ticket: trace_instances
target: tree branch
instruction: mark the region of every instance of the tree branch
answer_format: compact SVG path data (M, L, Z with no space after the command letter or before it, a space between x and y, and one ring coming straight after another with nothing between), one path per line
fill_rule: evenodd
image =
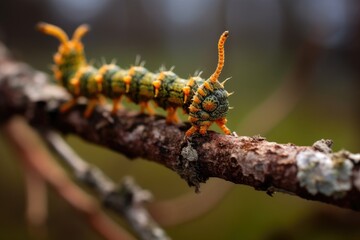
M143 203L150 200L152 197L150 192L142 189L135 183L131 177L126 177L120 187L117 187L101 170L94 166L92 166L78 156L56 132L50 131L46 131L42 133L45 140L49 145L63 160L73 171L78 180L84 183L98 192L104 205L126 219L133 229L142 239L151 240L165 240L170 239L166 234L164 230L160 228L147 211Z
M134 239L126 230L120 227L105 214L95 200L80 188L73 184L61 167L53 160L44 147L40 144L39 140L34 132L23 119L15 118L5 124L1 130L15 151L20 160L29 168L35 172L52 187L56 190L59 195L73 208L80 213L92 228L101 236L108 240L125 239L127 240Z
M0 121L4 121L15 114L21 114L32 124L37 127L44 126L54 128L64 133L73 133L89 141L109 148L124 154L130 158L142 157L159 163L176 172L192 186L199 188L200 183L206 182L209 177L218 177L235 183L250 185L256 189L266 191L270 194L275 191L282 191L297 195L303 198L320 201L356 210L360 210L360 175L359 168L360 154L354 154L344 151L332 154L329 141L319 141L313 146L297 146L293 144L280 144L266 141L263 137L228 136L211 132L204 136L197 135L188 140L184 140L184 133L189 128L189 124L167 125L164 118L160 116L150 116L127 111L119 111L116 116L110 116L108 110L99 107L88 120L83 117L85 105L80 103L68 112L60 113L57 107L69 97L63 88L52 84L42 75L21 64L5 61L0 61L0 95L3 96L0 102Z

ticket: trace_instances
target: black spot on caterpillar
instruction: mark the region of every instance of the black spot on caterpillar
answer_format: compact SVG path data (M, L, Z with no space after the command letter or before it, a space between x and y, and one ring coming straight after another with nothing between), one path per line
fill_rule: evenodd
M206 80L197 75L184 80L171 71L161 71L157 73L151 72L142 66L133 66L128 69L123 69L114 64L105 64L98 69L88 64L85 57L84 49L81 39L89 30L88 25L81 25L75 31L71 39L67 35L61 28L47 23L40 23L36 26L43 33L54 36L61 42L54 59L55 64L53 68L54 76L67 90L74 98L61 106L61 111L66 111L74 105L80 96L86 97L89 101L83 116L90 117L95 106L101 101L102 95L113 100L112 114L117 112L121 98L124 94L133 102L140 105L142 111L147 110L150 114L154 114L148 103L151 99L159 106L167 110L166 122L171 123L178 123L176 108L182 108L186 114L190 114L188 118L192 126L186 133L187 138L197 132L204 135L212 123L217 123L225 134L230 134L230 130L226 126L226 115L229 109L228 97L232 95L224 89L224 83L219 83L218 78L224 65L224 45L228 35L228 31L224 32L220 37L218 44L218 63L215 72Z

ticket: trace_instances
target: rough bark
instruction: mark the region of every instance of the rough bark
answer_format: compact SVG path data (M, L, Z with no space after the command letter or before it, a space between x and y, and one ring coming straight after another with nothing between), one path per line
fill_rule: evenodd
M252 185L255 189L267 191L270 195L277 190L297 195L303 198L320 201L355 210L360 210L360 175L359 168L360 154L352 154L346 151L331 153L331 141L326 140L318 141L312 146L297 146L293 144L282 144L270 142L259 136L250 137L220 134L210 131L204 136L196 135L189 139L184 139L184 133L189 128L189 124L167 125L163 116L150 116L124 110L118 112L117 116L110 116L109 111L103 107L98 107L89 120L83 117L85 104L80 102L77 106L65 113L60 113L57 108L69 97L62 87L49 82L48 77L31 69L26 65L10 61L6 58L0 56L0 121L4 122L15 114L23 115L36 128L53 128L65 134L75 134L91 142L107 147L123 154L131 159L139 157L157 162L176 172L192 186L198 187L210 177L218 177L239 184Z

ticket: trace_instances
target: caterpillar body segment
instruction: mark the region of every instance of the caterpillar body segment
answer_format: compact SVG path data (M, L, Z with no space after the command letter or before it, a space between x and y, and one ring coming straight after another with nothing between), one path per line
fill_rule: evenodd
M87 25L82 25L75 30L72 39L69 39L63 30L51 24L41 23L37 26L41 32L56 37L60 42L60 46L54 57L55 65L53 69L55 77L69 92L74 97L70 101L61 106L61 111L66 111L76 104L78 97L86 97L89 101L84 113L85 117L91 116L93 110L101 101L103 95L113 101L112 113L115 114L119 108L121 98L125 96L135 103L139 104L142 112L146 111L150 114L154 113L149 105L149 101L154 101L157 106L164 108L167 112L166 122L176 124L179 120L176 114L177 108L182 108L184 113L189 115L188 119L193 126L186 133L186 138L196 133L205 134L212 123L216 122L225 134L230 134L230 130L226 126L226 115L229 109L228 98L230 94L224 89L224 85L217 80L224 65L224 45L228 35L227 31L222 34L218 43L218 62L216 70L208 79L201 78L200 74L185 79L178 76L171 70L162 69L154 74L141 65L132 66L128 69L124 69L114 64L105 64L99 68L92 66L87 63L81 38L89 31Z
M142 102L147 102L153 98L154 96L154 91L152 85L153 74L149 72L146 68L138 66L134 66L130 68L129 72L131 72L131 80L129 86L129 90L126 90L126 96L133 102L137 104L141 103Z

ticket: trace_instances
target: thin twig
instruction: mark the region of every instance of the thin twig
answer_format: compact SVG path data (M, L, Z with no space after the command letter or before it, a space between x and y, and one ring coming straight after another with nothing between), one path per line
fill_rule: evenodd
M82 214L94 230L106 239L112 240L125 239L133 239L133 237L125 230L119 227L108 217L104 214L92 197L91 197L70 181L66 174L56 163L39 142L39 140L36 135L23 119L16 118L11 120L3 126L2 132L10 143L18 157L25 165L33 170L55 189L59 195L77 211Z
M46 222L48 212L47 211L48 204L47 203L47 188L45 183L43 179L31 168L26 165L25 164L24 169L26 193L26 215L27 221L30 227L35 229L37 233L42 231Z
M150 200L151 196L150 192L143 190L129 177L125 178L122 185L118 188L99 168L90 165L74 152L58 133L51 131L46 131L42 133L45 140L50 146L64 161L74 172L78 179L97 191L106 207L113 210L128 221L133 229L142 239L151 240L163 240L170 239L166 234L152 218L143 205L144 202Z

